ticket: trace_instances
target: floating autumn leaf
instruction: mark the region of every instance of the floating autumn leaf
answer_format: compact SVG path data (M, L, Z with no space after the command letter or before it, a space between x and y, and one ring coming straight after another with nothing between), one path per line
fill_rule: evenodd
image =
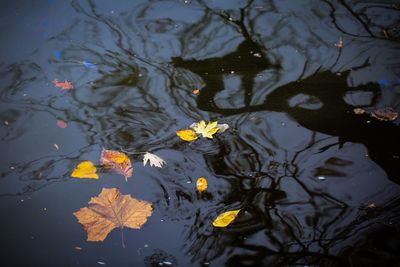
M196 183L196 187L199 192L202 192L206 190L207 188L207 180L203 177L201 177L197 179Z
M149 161L149 165L153 167L153 166L157 167L162 168L165 163L166 165L166 162L161 158L154 154L147 152L144 155L143 159L143 163L144 167Z
M58 87L64 90L69 90L73 88L74 88L71 82L70 82L66 80L63 82L59 82L58 79L54 79L52 82L56 88L57 87Z
M364 109L360 108L354 108L353 111L356 115L361 115L365 113L366 111Z
M87 241L103 241L112 230L118 226L121 230L121 234L123 228L140 229L142 225L146 223L147 219L152 213L152 208L150 203L133 198L129 195L122 195L117 188L103 188L100 194L96 197L92 197L87 206L74 213L73 214L83 226L83 227L87 233ZM122 239L122 243L124 247L124 243Z
M181 138L182 140L187 141L192 141L198 139L198 138L195 132L191 130L180 130L176 132L177 136Z
M100 163L103 167L112 169L116 171L118 173L124 175L126 182L127 178L131 177L133 173L133 169L130 160L127 156L127 155L121 152L111 150L107 150L103 148L102 150L100 159Z
M212 223L214 227L225 227L229 225L237 216L240 211L240 209L236 210L234 210L225 212L219 215Z
M392 108L388 107L382 109L376 110L371 113L371 116L374 117L379 120L386 121L392 121L396 120L399 114Z
M92 178L97 179L99 178L96 172L96 168L94 164L90 161L82 161L77 165L71 174L71 177L78 178Z
M60 128L66 128L67 127L67 123L65 121L61 120L57 120L57 126Z
M201 134L203 137L212 139L214 134L218 131L219 131L219 128L217 126L218 122L217 121L208 123L208 124L203 120L198 123L195 123L191 125L191 127L197 134Z

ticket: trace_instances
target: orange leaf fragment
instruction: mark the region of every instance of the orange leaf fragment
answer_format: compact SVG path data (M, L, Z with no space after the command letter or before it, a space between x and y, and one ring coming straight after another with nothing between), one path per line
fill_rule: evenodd
M197 135L196 134L193 130L178 130L180 131L176 131L177 136L181 138L183 140L188 141L192 141L198 139Z
M81 161L73 171L71 174L71 177L78 178L92 178L97 179L99 178L96 172L96 168L94 164L90 161Z
M199 95L200 94L200 90L199 89L196 89L192 90L192 93L196 95Z
M122 228L140 229L142 225L146 223L147 219L152 213L152 207L150 203L133 198L129 195L122 195L117 188L103 188L100 194L96 197L92 197L87 206L74 213L73 214L83 226L84 229L87 233L87 241L103 241L114 228L119 227L122 231Z
M202 192L206 190L207 188L207 180L203 177L201 177L197 179L196 183L196 187L199 192Z
M127 155L121 152L110 150L103 149L101 153L100 162L103 167L113 169L118 173L124 175L126 182L127 178L131 177L133 173L133 169L131 163L131 162Z
M56 88L57 87L58 87L62 89L63 90L69 90L74 88L71 82L70 82L66 80L63 81L65 82L59 82L58 79L54 79L52 82Z

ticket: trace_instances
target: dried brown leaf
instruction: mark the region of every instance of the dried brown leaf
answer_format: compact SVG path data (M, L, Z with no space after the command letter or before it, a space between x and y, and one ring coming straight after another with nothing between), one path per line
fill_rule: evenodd
M150 203L132 198L130 195L122 195L117 188L103 188L100 194L96 197L92 197L87 207L82 208L73 214L83 226L88 235L87 240L90 241L103 241L112 230L117 227L122 228L140 229L143 224L146 223L147 219L152 213L152 208Z

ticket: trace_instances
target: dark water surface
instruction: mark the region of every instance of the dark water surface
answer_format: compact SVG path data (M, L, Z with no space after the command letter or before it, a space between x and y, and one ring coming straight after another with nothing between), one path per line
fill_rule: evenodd
M0 163L1 266L167 266L400 266L400 119L388 123L371 117L369 113L378 108L391 107L400 112L400 3L395 1L306 0L246 1L223 0L203 1L118 1L100 0L92 1L1 1L0 122ZM122 248L120 230L113 230L103 242L87 242L85 232L72 213L87 205L91 197L98 195L103 187L118 187L121 192L152 203L154 212L141 230L124 229L126 248ZM90 160L98 164L101 148L125 151L133 161L134 175L126 183L121 175L99 169L100 180L70 178L71 172L79 161ZM211 140L200 139L190 143L180 140L174 132L201 120L230 124L230 129ZM237 219L228 228L216 229L210 224L219 213L235 209L242 209ZM148 151L165 159L168 165L162 169L143 166L141 152ZM66 91L55 88L51 80L70 80L76 88ZM201 176L206 177L209 185L206 193L195 192L195 180ZM363 107L368 113L359 116L353 113L354 107ZM57 128L57 119L68 123L65 129ZM194 88L202 89L199 95L191 93ZM93 67L82 62L97 63Z

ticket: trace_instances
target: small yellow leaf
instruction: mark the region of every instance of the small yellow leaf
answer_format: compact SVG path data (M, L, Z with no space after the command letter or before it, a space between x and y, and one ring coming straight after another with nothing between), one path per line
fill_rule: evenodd
M180 130L176 132L177 136L179 137L183 140L188 141L192 141L197 139L198 138L195 132L191 130Z
M229 225L237 216L240 211L240 209L236 210L234 210L225 212L219 215L212 223L214 227L225 227Z
M92 178L97 179L99 178L96 172L96 168L94 164L90 161L81 161L73 171L71 174L72 177L79 178Z
M196 187L199 192L202 192L206 190L207 186L207 180L203 177L201 177L197 179L196 183Z

